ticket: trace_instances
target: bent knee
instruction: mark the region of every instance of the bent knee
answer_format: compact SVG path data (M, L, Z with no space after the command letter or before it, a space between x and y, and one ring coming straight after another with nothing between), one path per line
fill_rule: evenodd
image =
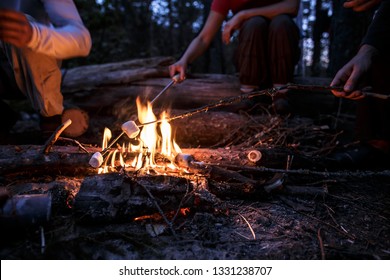
M253 17L245 21L241 29L241 32L250 32L259 31L263 29L268 28L268 21L264 18L260 16L255 16L257 17Z
M270 23L270 29L275 31L282 30L288 28L294 27L295 29L295 24L291 16L285 14L281 14L273 18Z

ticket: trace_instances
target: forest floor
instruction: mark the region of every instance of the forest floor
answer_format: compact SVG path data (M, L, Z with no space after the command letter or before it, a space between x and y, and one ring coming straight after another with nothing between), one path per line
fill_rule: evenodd
M294 194L282 191L276 191L260 196L236 197L224 197L219 199L220 203L211 207L189 209L186 215L178 215L173 226L175 235L158 215L148 219L116 223L108 223L91 225L78 223L71 208L65 208L54 203L50 222L42 228L32 228L2 229L0 253L1 259L173 259L274 259L279 260L292 259L296 260L321 259L390 259L390 178L385 170L361 170L355 171L351 177L346 170L345 176L319 176L307 174L288 174L283 184L283 189L287 186L316 186L326 191L318 193ZM36 117L29 117L18 123L6 144L14 147L18 145L39 145ZM80 138L78 142L100 145L101 133L93 135L89 134ZM107 118L97 120L91 119L95 130L101 132L112 120ZM8 178L0 177L1 186L10 188L14 182L9 182ZM297 116L290 116L289 121L298 124L303 120ZM47 174L45 180L59 180L62 176L54 176ZM45 247L42 246L42 236L45 236Z

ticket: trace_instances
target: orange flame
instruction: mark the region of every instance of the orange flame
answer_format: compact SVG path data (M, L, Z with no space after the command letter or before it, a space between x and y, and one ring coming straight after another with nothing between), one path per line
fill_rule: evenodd
M136 102L138 113L138 119L140 123L143 123L155 122L147 125L140 127L141 131L138 136L139 144L128 143L126 149L126 145L122 145L120 152L117 150L108 154L101 168L99 168L99 173L108 173L110 169L115 168L118 159L121 167L131 167L137 170L146 170L147 172L151 169L155 170L159 167L156 161L156 153L163 155L166 159L170 160L170 164L163 166L173 169L177 169L173 162L176 155L182 151L179 146L173 139L171 126L167 120L169 117L167 113L163 112L161 116L161 122L156 123L157 118L154 114L152 108L152 104L149 102L145 105L141 103L140 98L137 98ZM110 130L106 127L104 134L102 149L107 147L112 136ZM126 164L124 158L124 153L139 153L132 159L130 164ZM111 161L107 160L111 157ZM108 168L109 161L110 163Z

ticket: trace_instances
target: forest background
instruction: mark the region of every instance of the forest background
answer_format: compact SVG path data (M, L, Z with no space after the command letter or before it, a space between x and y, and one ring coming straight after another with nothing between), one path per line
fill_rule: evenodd
M170 56L179 58L193 38L199 33L208 15L212 0L187 1L183 0L149 0L141 1L119 0L74 0L77 6L84 22L90 31L93 41L93 47L91 53L88 57L68 60L63 64L64 68L70 68L81 65L98 64L158 56ZM301 58L296 68L296 75L305 77L309 76L332 77L356 52L373 16L374 10L358 13L342 7L344 0L302 0L299 14L296 21L301 31ZM223 45L220 34L218 34L205 54L191 65L190 71L194 73L210 73L235 74L235 68L232 62L232 58L237 41L235 34L230 45Z

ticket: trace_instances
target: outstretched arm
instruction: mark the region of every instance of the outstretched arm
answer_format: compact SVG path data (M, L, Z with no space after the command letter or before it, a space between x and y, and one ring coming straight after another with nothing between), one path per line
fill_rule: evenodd
M209 46L215 35L221 26L224 19L224 16L211 10L209 15L204 26L198 36L194 38L190 44L181 58L175 63L169 67L170 74L173 78L174 74L179 72L181 80L185 79L185 76L188 65L204 53Z

